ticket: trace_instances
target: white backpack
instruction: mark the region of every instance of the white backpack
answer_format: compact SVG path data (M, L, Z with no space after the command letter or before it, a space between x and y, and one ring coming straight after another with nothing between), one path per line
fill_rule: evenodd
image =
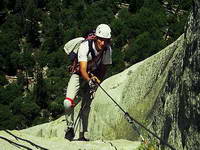
M79 38L75 38L67 42L64 46L64 51L68 54L66 55L70 55L71 52L75 52L73 53L77 54L79 47L81 43L82 42L86 39L83 37L77 37Z
M87 38L81 37L75 38L67 42L64 46L64 50L67 54L68 55L70 60L71 60L71 64L68 66L69 72L74 73L79 73L79 66L77 56L80 45L83 41L88 40L89 42L88 41L89 46L89 50L88 55L90 51L91 53L93 58L94 58L94 54L95 55L93 50L92 49L92 42L90 41L96 37L92 34L90 34L90 35L86 37Z

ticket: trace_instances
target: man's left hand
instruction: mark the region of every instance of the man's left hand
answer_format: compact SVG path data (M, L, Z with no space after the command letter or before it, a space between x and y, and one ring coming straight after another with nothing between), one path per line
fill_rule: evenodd
M89 79L91 80L96 84L100 84L101 81L95 76L94 75Z
M92 75L91 75L90 79L88 85L89 83L90 91L91 94L93 98L94 96L94 95L100 83L100 81L96 76Z

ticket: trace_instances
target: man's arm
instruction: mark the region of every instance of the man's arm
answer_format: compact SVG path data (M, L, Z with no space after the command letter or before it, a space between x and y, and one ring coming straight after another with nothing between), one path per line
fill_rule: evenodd
M91 79L96 82L100 83L100 82L99 78L91 74L89 75L87 71L87 62L85 61L81 61L79 62L80 64L80 71L81 75L85 80L90 81ZM103 72L102 76L104 74Z
M81 75L85 80L89 81L90 79L90 78L87 72L87 62L85 61L81 61L79 62L80 64L80 71Z

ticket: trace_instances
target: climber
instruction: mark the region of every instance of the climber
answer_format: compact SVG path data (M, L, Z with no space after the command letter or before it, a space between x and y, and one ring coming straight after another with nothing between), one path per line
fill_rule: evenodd
M110 43L111 37L111 31L110 27L106 24L101 24L97 26L94 34L96 38L88 40L84 40L80 45L77 56L77 62L76 69L71 72L73 72L67 86L66 97L64 101L65 115L66 116L67 128L65 131L65 138L69 140L73 140L75 136L74 129L74 107L80 102L76 100L77 95L82 95L82 100L80 112L80 116L81 124L78 141L88 141L84 134L87 132L88 121L88 117L90 109L90 105L93 99L93 95L104 76L106 72L106 66L112 64L112 51Z

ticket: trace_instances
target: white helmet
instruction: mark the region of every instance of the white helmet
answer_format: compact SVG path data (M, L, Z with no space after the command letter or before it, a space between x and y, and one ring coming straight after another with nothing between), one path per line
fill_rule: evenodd
M110 27L106 24L101 24L97 26L95 34L97 37L109 39L111 38L111 31Z

